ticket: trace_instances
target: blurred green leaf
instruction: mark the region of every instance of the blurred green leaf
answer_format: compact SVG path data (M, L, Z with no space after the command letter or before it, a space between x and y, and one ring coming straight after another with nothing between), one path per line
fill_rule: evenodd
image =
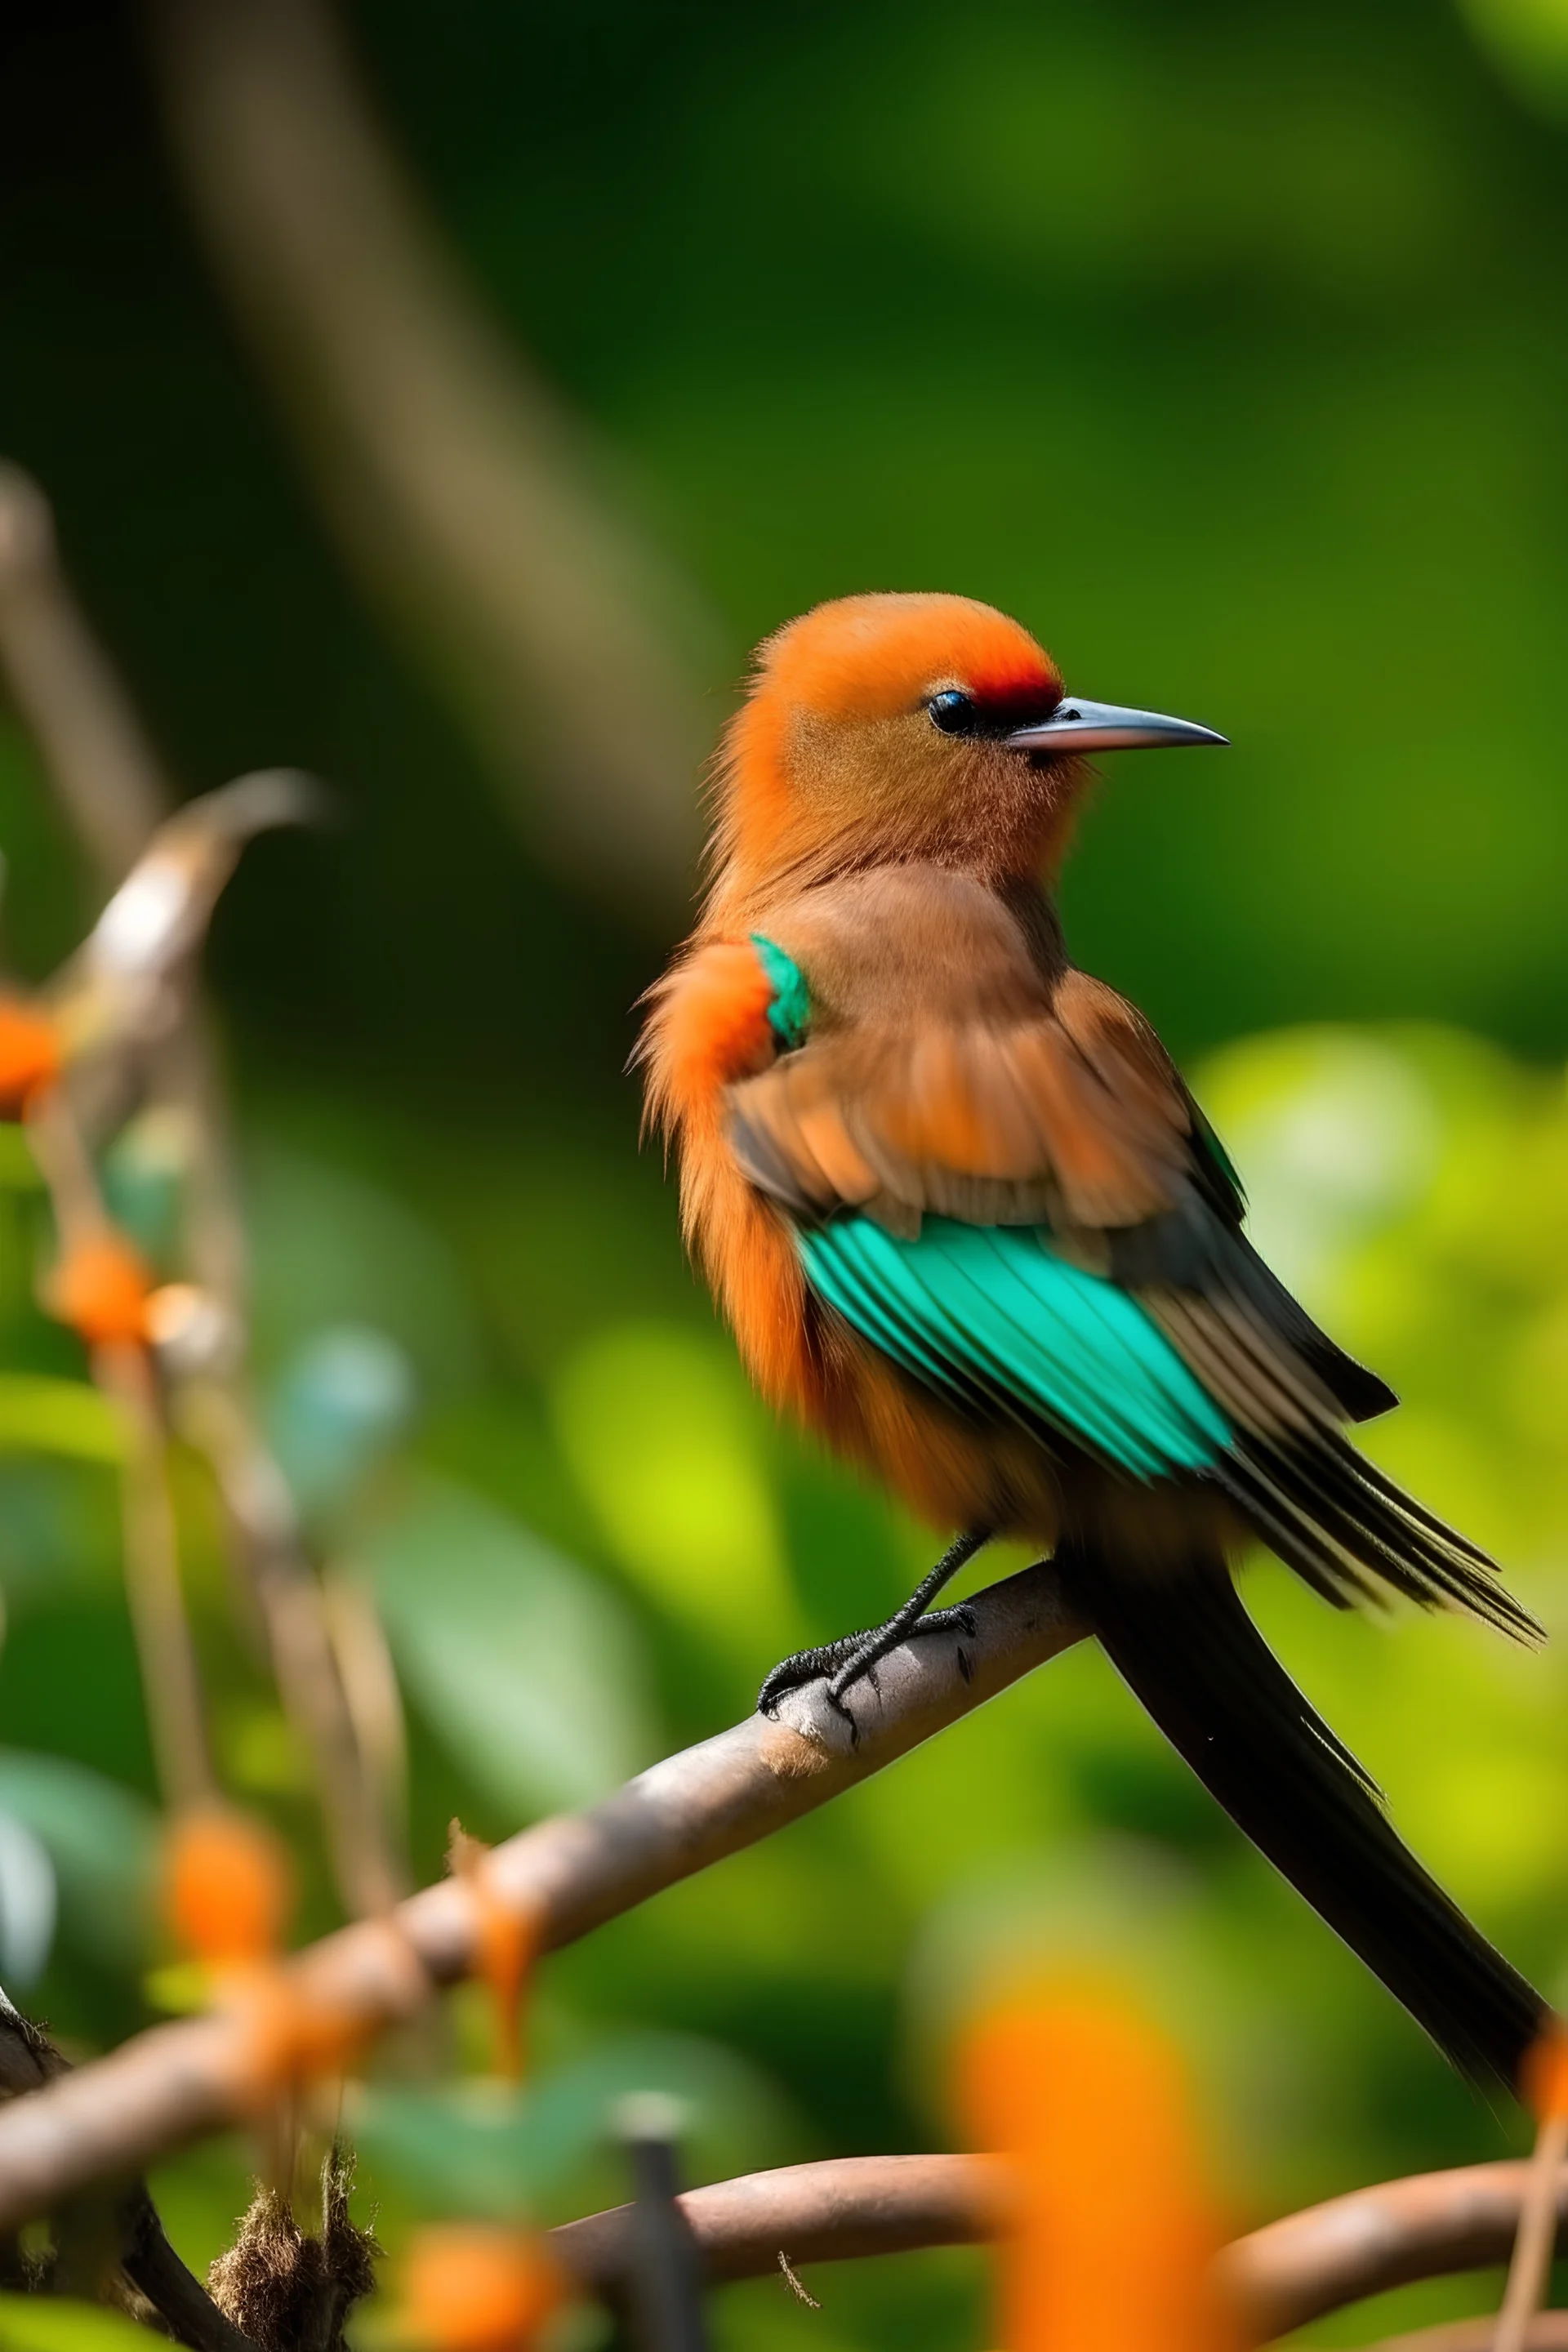
M685 1621L752 1657L787 1642L795 1620L776 1505L764 1461L758 1409L747 1395L738 1366L722 1344L673 1326L637 1323L598 1333L566 1361L552 1396L560 1444L617 1556L654 1599Z
M119 1416L104 1396L85 1382L42 1374L0 1371L0 1451L48 1453L92 1463L118 1464L124 1455L125 1436Z
M62 1934L105 1961L124 1968L139 1959L144 1939L145 1905L156 1848L157 1818L148 1802L118 1784L66 1758L0 1748L0 1810L36 1836L51 1859L59 1883Z
M21 1991L33 1985L43 1973L53 1944L58 1911L58 1895L55 1871L47 1848L29 1827L0 1807L0 1983Z
M495 1800L512 1811L582 1804L607 1792L649 1759L654 1746L636 1632L623 1606L605 1586L476 1495L449 1483L424 1477L405 1488L402 1507L368 1533L357 1553L370 1572L401 1676L454 1755Z
M1459 0L1460 10L1482 47L1519 89L1560 116L1568 110L1568 6L1563 0Z
M25 2295L0 2293L0 2347L6 2352L147 2352L148 2345L168 2340L151 2329L142 2327L127 2316L99 2305L42 2295Z
M25 1192L41 1191L43 1181L24 1129L14 1121L0 1122L0 1188Z
M416 1381L406 1351L388 1335L364 1326L347 1325L314 1333L285 1363L268 1393L266 1421L273 1450L302 1511L312 1516L346 1502L367 1472L409 1427L416 1404Z
M385 2084L363 2089L353 2101L352 2129L363 2161L390 2170L411 2199L435 2211L504 2215L529 2208L616 2141L616 2109L631 2095L652 2092L669 2097L681 2112L682 2169L689 2179L721 2177L774 2160L791 2128L785 2105L763 2076L733 2052L696 2036L651 2032L613 2036L584 2057L520 2088L486 2082L459 2083L436 2091Z
M255 1317L258 1352L264 1364L278 1364L331 1326L367 1328L386 1334L407 1352L425 1390L438 1399L474 1386L478 1373L476 1335L458 1263L446 1241L398 1198L365 1176L262 1139L250 1146L244 1165L256 1259Z

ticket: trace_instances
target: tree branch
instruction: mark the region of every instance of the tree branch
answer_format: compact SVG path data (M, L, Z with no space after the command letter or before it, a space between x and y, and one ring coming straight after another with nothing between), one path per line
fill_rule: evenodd
M451 1878L405 1901L383 1920L359 1922L300 1953L289 1966L286 1981L301 2014L366 2038L416 2014L439 1988L471 1969L490 1906L499 1904L533 1923L542 1949L563 1947L667 1887L779 1830L871 1775L1084 1636L1068 1614L1049 1566L1037 1566L984 1591L972 1601L976 1631L961 1638L970 1677L959 1670L959 1635L937 1634L894 1653L879 1669L880 1689L856 1693L857 1743L817 1683L784 1700L777 1722L756 1717L655 1766L594 1809L546 1821L492 1851L479 1883ZM238 2120L255 2105L252 2039L243 2012L220 2011L153 2029L0 2112L0 2231L41 2213L84 2183L141 2168L160 2153Z
M1399 2285L1502 2263L1509 2254L1531 2166L1504 2162L1392 2181L1359 2190L1265 2227L1234 2242L1221 2258L1222 2273L1238 2301L1250 2341L1268 2342L1329 2313ZM838 2159L750 2175L686 2192L679 2200L712 2284L771 2274L782 2251L795 2265L984 2242L994 2226L998 2181L995 2159L955 2155L918 2155ZM621 2207L558 2227L551 2238L563 2263L596 2292L613 2291L626 2263L632 2208ZM1567 2168L1557 2185L1558 2230L1568 2233ZM1568 2315L1559 2315L1565 2332L1528 2336L1531 2347L1568 2343ZM1489 2346L1490 2336L1465 2334L1453 2346Z
M1509 2161L1410 2178L1363 2189L1268 2225L1235 2242L1224 2258L1225 2270L1266 2340L1284 2335L1334 2309L1417 2280L1507 2263L1531 2169L1528 2161ZM1556 2184L1558 2235L1568 2230L1568 2173L1565 2168Z
M1485 2315L1387 2339L1369 2347L1369 2352L1493 2352L1497 2321L1495 2315ZM1568 2311L1557 2310L1538 2314L1531 2320L1523 2340L1524 2352L1568 2352Z
M833 2159L748 2175L685 2192L678 2199L713 2284L772 2274L783 2252L793 2266L984 2242L992 2231L995 2181L992 2160L962 2155L906 2155ZM625 2205L560 2226L551 2232L552 2243L565 2266L601 2294L612 2291L625 2273L629 2252L632 2206Z

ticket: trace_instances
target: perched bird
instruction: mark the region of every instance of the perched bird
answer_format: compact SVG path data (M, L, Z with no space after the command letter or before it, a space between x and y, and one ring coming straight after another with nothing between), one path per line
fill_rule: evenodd
M1356 1453L1342 1433L1396 1402L1385 1384L1326 1338L1250 1248L1237 1176L1146 1019L1069 961L1052 895L1096 751L1224 741L1205 728L1069 696L1049 657L1025 629L984 604L945 594L870 594L822 605L768 639L719 763L710 885L697 929L655 992L642 1045L650 1113L679 1150L683 1225L761 1391L889 1486L953 1542L889 1623L784 1662L764 1683L760 1704L821 1675L837 1706L891 1646L965 1617L928 1604L991 1536L1019 1537L1052 1555L1069 1598L1134 1693L1226 1811L1468 2074L1513 2083L1545 2012L1539 1996L1483 1938L1397 1839L1371 1782L1263 1643L1231 1580L1239 1554L1258 1538L1337 1607L1389 1587L1425 1605L1463 1606L1516 1635L1536 1631L1484 1556Z

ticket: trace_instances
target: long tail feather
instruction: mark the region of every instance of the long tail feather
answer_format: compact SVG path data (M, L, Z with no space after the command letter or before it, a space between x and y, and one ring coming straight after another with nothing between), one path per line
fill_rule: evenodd
M1290 1680L1253 1624L1224 1566L1217 1559L1131 1575L1097 1556L1063 1547L1057 1558L1073 1596L1126 1683L1226 1811L1469 2078L1517 2086L1521 2063L1547 2015L1542 2000L1469 1922L1396 1836L1372 1783Z

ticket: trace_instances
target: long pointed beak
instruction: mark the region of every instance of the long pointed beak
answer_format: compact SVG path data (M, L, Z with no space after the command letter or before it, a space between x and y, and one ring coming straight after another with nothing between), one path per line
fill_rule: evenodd
M1066 695L1049 719L1012 731L1000 739L1007 748L1061 755L1128 748L1163 748L1187 745L1226 745L1229 740L1211 729L1174 717Z

